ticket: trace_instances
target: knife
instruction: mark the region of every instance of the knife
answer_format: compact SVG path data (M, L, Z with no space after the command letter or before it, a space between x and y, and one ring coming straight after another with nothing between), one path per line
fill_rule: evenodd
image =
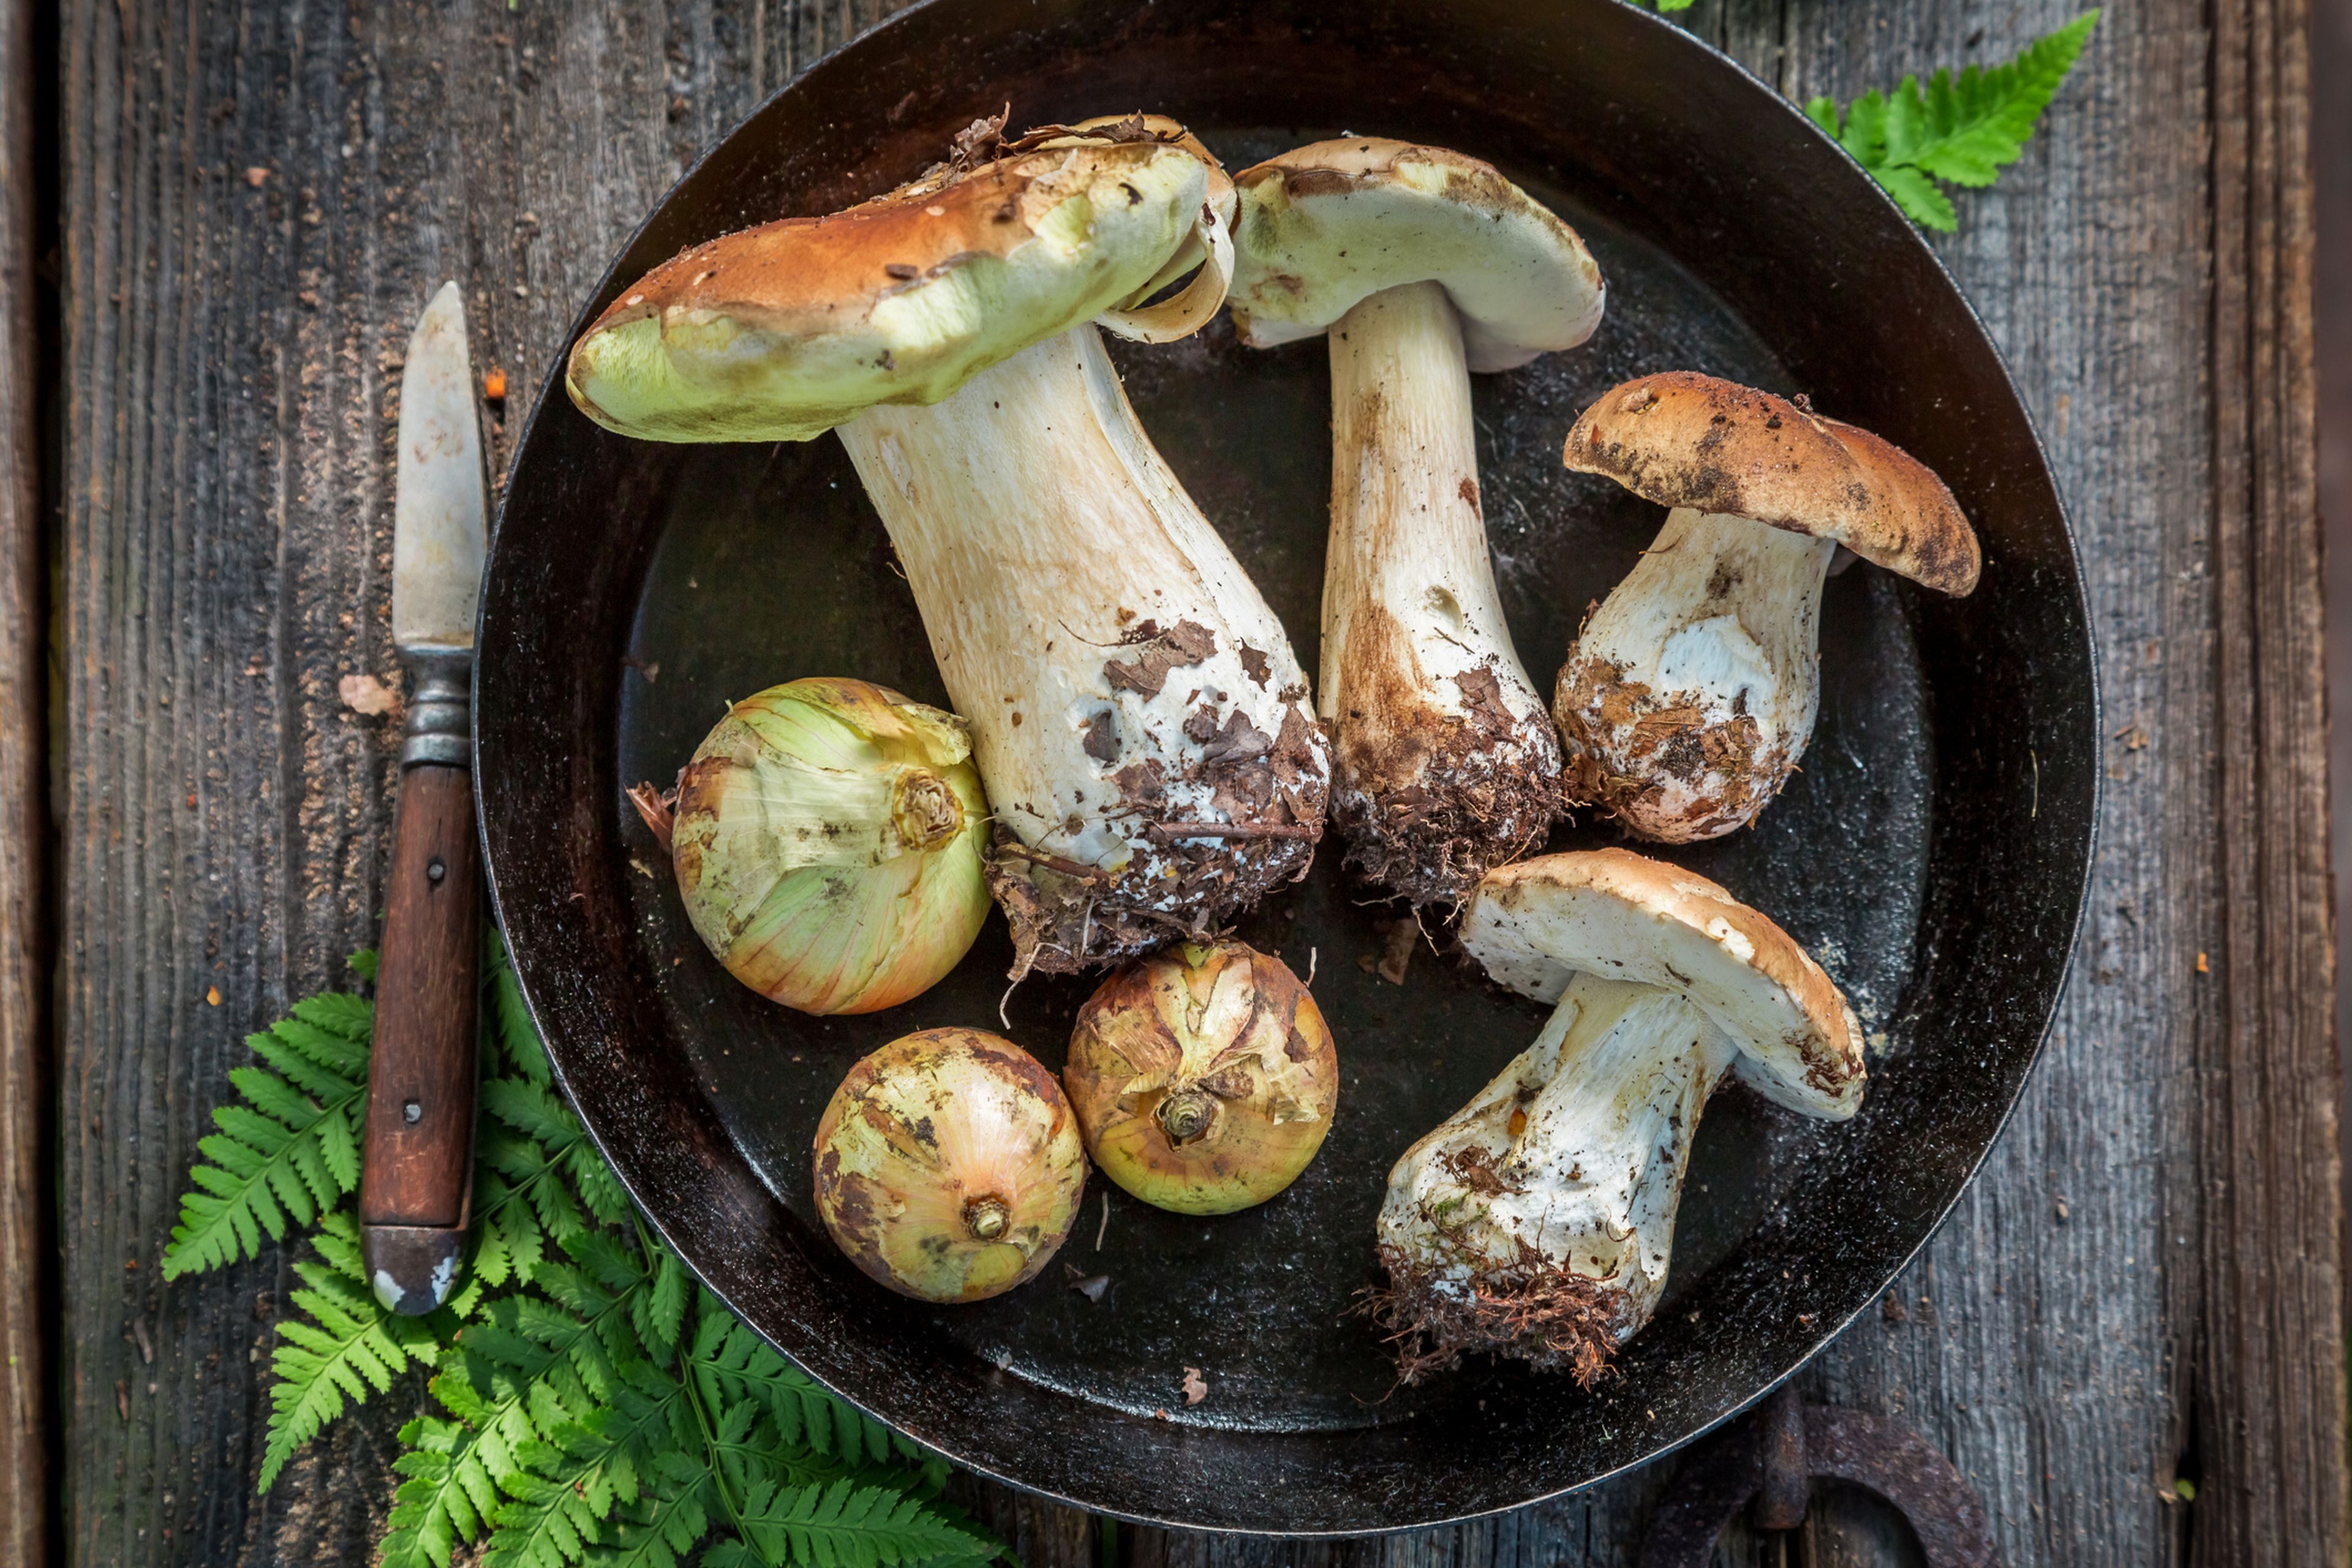
M361 1186L361 1213L367 1269L376 1298L393 1312L418 1316L442 1305L453 1291L469 1213L475 1114L479 879L471 782L469 692L476 614L486 549L487 488L462 299L454 280L434 296L414 329L404 370L398 430L392 607L394 640L415 684L407 712L379 969Z

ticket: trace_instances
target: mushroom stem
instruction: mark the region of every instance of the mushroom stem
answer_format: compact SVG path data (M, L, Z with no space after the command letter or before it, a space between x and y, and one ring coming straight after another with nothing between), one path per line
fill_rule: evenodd
M1714 838L1747 824L1780 792L1805 750L1818 713L1819 604L1836 542L1742 518L1676 507L1641 561L1589 619L1559 675L1553 710L1563 740L1570 799L1604 809L1643 836L1667 843Z
M1307 683L1280 623L1145 435L1092 326L1081 326L1023 350L933 405L877 405L838 431L895 543L954 706L969 721L999 836L1020 846L991 865L992 886L1013 922L1017 968L1065 972L1149 950L1178 932L1206 934L1306 868L1312 837L1253 832L1249 837L1182 836L1185 823L1319 826L1328 786L1328 752L1309 714Z
M1570 1371L1589 1386L1616 1346L1647 1321L1663 1290L1692 1137L1706 1102L1737 1053L1731 1042L1693 1003L1665 989L1580 974L1570 982L1541 1035L1464 1109L1412 1146L1393 1169L1379 1222L1380 1249L1393 1281L1381 1306L1384 1322L1405 1342L1407 1374L1447 1365L1462 1352L1486 1351Z
M1492 864L1513 858L1541 837L1559 809L1559 752L1541 700L1514 650L1493 576L1481 507L1468 374L1459 317L1441 284L1420 281L1372 293L1340 317L1328 332L1334 412L1331 521L1323 605L1322 711L1334 737L1334 814L1348 836L1349 865L1416 902L1459 899Z

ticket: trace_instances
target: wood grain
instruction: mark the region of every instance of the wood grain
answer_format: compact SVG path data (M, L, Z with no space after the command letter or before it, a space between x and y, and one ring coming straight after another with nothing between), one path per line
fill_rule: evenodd
M153 1267L202 1120L254 1028L373 939L396 734L338 705L340 675L394 672L385 624L395 362L417 308L444 276L466 285L478 364L536 387L603 261L687 160L761 97L879 14L862 0L628 0L607 7L352 0L331 9L72 3L62 19L67 385L63 600L68 640L59 1039L67 1526L76 1562L365 1563L390 1486L391 1432L421 1392L399 1385L255 1499L267 1347L289 1278L286 1256L156 1290ZM1981 1177L1882 1310L1857 1322L1803 1377L1806 1396L1912 1421L1979 1487L2010 1565L2343 1562L2343 1459L2319 754L2300 0L2157 0L2108 15L2027 154L1992 191L1960 196L1962 231L1938 247L2008 355L2080 531L2112 735L2096 886L2074 978L2043 1062ZM2074 0L1702 1L1685 20L1790 94L1852 94L1936 64L1998 60L2072 14ZM1388 1540L1288 1546L1123 1529L1118 1552L1134 1565L1496 1565L1630 1563L1658 1473L1503 1517ZM1091 1563L1098 1542L1089 1521L965 1483L1034 1564ZM1817 1562L1902 1563L1900 1528L1831 1491L1808 1521ZM1772 1546L1739 1534L1721 1561L1770 1562ZM2201 1483L2196 1503L2168 1500L2176 1474Z
M50 1528L48 1352L43 1342L54 1251L45 1177L52 1089L47 1027L47 842L45 570L47 542L42 493L41 364L36 248L43 231L37 194L35 8L25 0L0 6L0 904L12 917L0 923L0 1562L31 1564L46 1560Z
M424 763L404 770L388 877L360 1205L363 1225L461 1228L470 1184L475 1110L476 1026L481 887L469 769Z
M2214 58L2213 538L2218 636L2217 687L2223 963L2213 1017L2200 1033L2199 1179L2204 1200L2201 1335L2182 1379L2203 1483L2193 1519L2191 1553L2203 1562L2340 1564L2347 1553L2347 1473L2341 1426L2312 1417L2346 1409L2340 1194L2329 861L2315 431L2306 6L2303 0L2243 0L2217 11Z

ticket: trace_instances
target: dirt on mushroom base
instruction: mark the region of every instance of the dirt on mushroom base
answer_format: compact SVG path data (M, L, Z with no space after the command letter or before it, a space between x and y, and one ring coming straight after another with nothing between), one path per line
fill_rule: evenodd
M1435 681L1426 674L1407 631L1387 609L1374 603L1360 605L1334 701L1345 710L1345 722L1333 721L1332 816L1344 832L1348 868L1418 905L1459 902L1488 870L1517 858L1540 842L1562 809L1559 748L1540 706L1520 720L1510 712L1506 689L1527 690L1525 678L1495 656ZM1450 702L1437 689L1440 680L1454 691Z
M1238 708L1200 744L1201 757L1181 768L1185 781L1206 785L1222 820L1167 816L1167 771L1157 757L1132 763L1111 775L1122 795L1122 813L1139 825L1128 865L1114 872L1040 853L1020 843L1000 822L987 868L990 890L1006 912L1016 949L1013 974L1074 973L1144 955L1180 939L1203 940L1216 935L1272 889L1305 877L1322 833L1329 790L1321 732L1305 714L1303 691L1284 694L1283 720L1271 738L1249 726ZM1233 734L1244 729L1251 743L1240 745Z
M1714 837L1750 820L1779 793L1794 771L1786 744L1765 748L1758 720L1742 710L1711 721L1704 695L1695 691L1659 695L1643 682L1625 680L1620 668L1605 660L1584 660L1572 650L1552 710L1563 742L1565 794L1570 805L1591 805L1663 842L1688 842ZM1688 798L1668 802L1669 780Z
M1517 858L1541 842L1562 805L1561 793L1549 783L1483 753L1455 726L1432 772L1451 781L1442 791L1416 784L1378 798L1357 791L1337 791L1332 812L1348 842L1343 862L1349 870L1418 904L1458 902L1490 869Z
M1391 1282L1361 1290L1357 1310L1373 1321L1396 1355L1399 1383L1408 1385L1456 1366L1465 1353L1486 1353L1524 1361L1538 1370L1564 1370L1586 1391L1607 1374L1615 1349L1631 1331L1626 1291L1551 1262L1522 1241L1517 1262L1499 1268L1464 1247L1447 1247L1454 1257L1416 1261L1393 1244L1381 1244L1377 1253Z

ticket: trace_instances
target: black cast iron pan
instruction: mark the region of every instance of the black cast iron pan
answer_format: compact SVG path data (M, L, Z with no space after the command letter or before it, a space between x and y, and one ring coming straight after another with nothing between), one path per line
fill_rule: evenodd
M1732 1087L1717 1096L1697 1140L1667 1302L1597 1391L1489 1363L1392 1395L1387 1361L1349 1300L1371 1279L1371 1220L1389 1163L1535 1035L1543 1012L1423 947L1400 986L1365 972L1393 910L1358 902L1328 848L1308 882L1266 904L1242 934L1307 973L1341 1046L1344 1098L1320 1159L1276 1202L1218 1222L1160 1214L1095 1181L1064 1260L1111 1281L1098 1303L1048 1275L994 1303L935 1310L884 1294L839 1258L813 1218L808 1144L824 1100L856 1057L917 1026L995 1026L1009 949L999 923L953 977L915 1003L868 1018L813 1020L763 1003L728 978L687 928L658 851L622 800L625 784L671 776L729 700L804 674L856 675L945 702L915 609L838 444L683 448L612 437L544 390L511 473L482 605L478 772L490 874L525 990L586 1123L662 1234L734 1308L827 1385L968 1467L1114 1515L1223 1530L1324 1534L1423 1525L1542 1499L1655 1456L1755 1400L1874 1299L1942 1217L1997 1134L2033 1058L2065 972L2091 857L2096 763L2094 658L2072 544L2034 435L1981 325L1896 209L1785 101L1675 27L1612 0L928 0L828 58L752 115L671 192L585 307L583 321L646 269L689 243L771 216L830 211L915 173L967 121L1011 101L1016 124L1149 107L1185 120L1235 167L1298 141L1352 130L1438 142L1489 159L1570 216L1610 274L1609 319L1590 346L1478 384L1482 476L1505 598L1526 664L1547 687L1586 607L1630 568L1660 512L1559 463L1565 429L1591 395L1634 373L1693 367L1791 393L1894 438L1944 475L1984 538L1983 586L1956 604L1863 566L1833 578L1823 616L1824 708L1803 773L1752 833L1674 854L1785 923L1845 986L1877 1043L1868 1104L1851 1125L1801 1123ZM1118 353L1144 422L1315 663L1328 458L1324 350L1241 351L1222 325L1196 341ZM1010 1001L1011 1034L1055 1067L1086 983L1031 980ZM1208 1398L1184 1405L1185 1367L1202 1369ZM1614 837L1568 829L1559 847Z

